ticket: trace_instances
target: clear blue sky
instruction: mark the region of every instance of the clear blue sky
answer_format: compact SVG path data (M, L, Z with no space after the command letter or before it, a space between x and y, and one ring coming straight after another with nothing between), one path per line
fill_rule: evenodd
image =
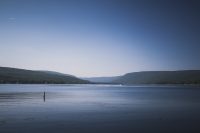
M119 0L35 0L0 0L0 66L14 67L37 70L49 70L56 71L83 77L98 76L108 76L121 75L128 72L156 70L200 69L200 4L198 0L194 1L190 0L186 1L182 0L178 1L174 0L145 0L133 1Z

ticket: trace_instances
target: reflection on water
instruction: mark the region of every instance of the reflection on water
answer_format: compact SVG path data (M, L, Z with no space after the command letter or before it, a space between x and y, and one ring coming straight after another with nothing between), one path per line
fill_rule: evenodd
M0 131L7 133L8 132L13 133L17 131L21 133L32 132L42 133L45 132L64 132L76 133L83 132L87 133L100 132L129 133L137 132L141 133L146 132L170 132L196 132L200 131L198 124L200 121L200 87L174 86L169 87L151 86L136 86L116 86L82 85L0 85Z

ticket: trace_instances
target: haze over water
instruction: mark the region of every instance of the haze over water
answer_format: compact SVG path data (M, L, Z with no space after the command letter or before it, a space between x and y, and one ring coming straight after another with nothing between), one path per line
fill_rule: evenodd
M26 133L34 133L55 132L64 133L68 132L73 133L81 133L79 132L91 133L95 132L100 133L106 132L111 133L111 132L120 133L124 132L129 133L137 132L144 133L154 133L156 132L175 133L179 132L184 133L196 133L200 131L199 125L200 119L200 88L193 86L127 86L105 85L0 85L0 131L3 133L11 133L15 132ZM46 97L44 102L43 96L44 90L46 93Z

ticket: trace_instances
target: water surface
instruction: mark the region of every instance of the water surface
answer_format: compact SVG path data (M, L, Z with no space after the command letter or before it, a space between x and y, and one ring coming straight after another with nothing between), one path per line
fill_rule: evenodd
M179 133L195 133L200 132L199 122L200 124L200 88L193 86L133 86L99 85L0 85L0 132L3 133L46 133L44 132L51 133L104 133L151 133ZM46 91L45 100L43 96L44 91Z

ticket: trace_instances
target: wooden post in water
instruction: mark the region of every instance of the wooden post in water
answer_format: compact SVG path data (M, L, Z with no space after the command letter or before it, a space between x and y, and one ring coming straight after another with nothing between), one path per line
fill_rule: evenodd
M44 90L43 99L45 103L45 92Z

